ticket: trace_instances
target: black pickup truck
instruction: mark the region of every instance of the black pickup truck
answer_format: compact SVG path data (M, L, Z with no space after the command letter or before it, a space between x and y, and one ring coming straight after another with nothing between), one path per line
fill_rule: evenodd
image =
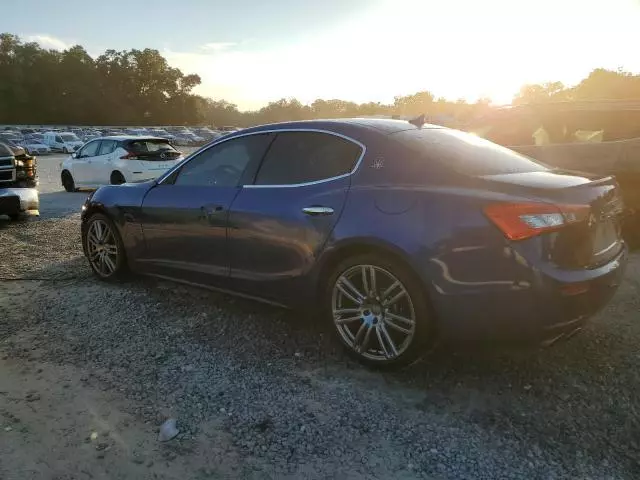
M38 183L36 158L27 154L21 147L0 143L0 215L7 215L12 219L17 219L24 215L39 215L39 200L37 188Z

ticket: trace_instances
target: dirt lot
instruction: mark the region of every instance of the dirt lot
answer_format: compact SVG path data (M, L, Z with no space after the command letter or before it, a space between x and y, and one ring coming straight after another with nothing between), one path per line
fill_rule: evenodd
M612 303L578 336L567 343L540 351L441 351L401 372L384 374L367 371L345 357L326 329L295 313L281 311L225 296L148 279L135 279L123 285L109 285L94 280L82 256L79 238L79 208L86 194L61 192L58 179L59 156L43 157L40 164L42 216L37 220L12 224L0 218L0 476L1 480L123 478L203 479L212 478L640 478L640 313L640 256L633 255L624 283ZM169 417L177 419L180 435L165 444L157 441L158 426Z

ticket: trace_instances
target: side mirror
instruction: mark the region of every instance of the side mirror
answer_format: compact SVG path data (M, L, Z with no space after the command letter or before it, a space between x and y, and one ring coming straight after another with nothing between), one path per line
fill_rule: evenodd
M71 157L75 159L79 158L77 153L73 153L72 152Z

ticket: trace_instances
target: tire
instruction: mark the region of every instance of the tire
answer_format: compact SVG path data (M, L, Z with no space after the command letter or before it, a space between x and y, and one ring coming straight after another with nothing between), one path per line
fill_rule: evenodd
M120 185L124 183L126 183L126 181L122 173L118 171L113 171L110 177L110 181L111 185Z
M124 245L116 227L109 217L101 213L95 213L87 220L82 229L82 238L85 255L93 272L100 280L107 281L116 281L124 279L129 272Z
M365 365L375 368L397 368L410 364L428 351L428 347L435 342L435 329L431 311L424 291L421 287L416 275L407 267L392 259L374 254L364 254L345 259L330 273L321 303L328 321L349 355ZM351 285L359 292L360 297L352 290ZM375 288L371 279L375 273ZM366 295L364 302L355 302L362 299ZM366 284L363 272L367 273Z
M11 221L18 221L22 219L23 218L22 214L18 213L14 214L10 214L8 215Z
M65 147L64 146L62 151L64 154L68 154L69 152L67 148Z
M74 192L77 190L75 186L75 183L71 174L71 173L66 170L64 170L61 174L61 182L66 192Z

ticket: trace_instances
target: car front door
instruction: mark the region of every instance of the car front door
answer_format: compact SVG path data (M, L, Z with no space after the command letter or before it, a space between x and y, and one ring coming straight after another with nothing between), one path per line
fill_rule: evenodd
M247 182L246 178L252 178L259 163L273 138L274 134L255 134L230 139L211 146L197 154L150 190L144 199L141 210L141 220L147 251L139 261L143 268L150 273L207 285L219 285L229 274L229 261L227 241L227 225L229 208L240 189L239 185Z
M100 147L100 140L93 140L85 145L85 146L73 155L71 160L72 168L72 175L76 184L79 185L93 185L94 183L95 174L93 170L93 159L97 154Z
M104 139L101 142L95 157L91 158L92 172L93 178L92 183L96 185L105 185L110 183L110 179L113 168L112 167L114 159L114 151L116 148L118 142L116 140Z
M231 261L231 283L234 289L279 303L289 303L296 300L299 291L298 287L313 265L324 246L341 214L350 184L350 176L364 153L364 147L354 140L328 132L294 131L279 133L265 156L253 184L244 186L233 203L229 215L229 253Z

